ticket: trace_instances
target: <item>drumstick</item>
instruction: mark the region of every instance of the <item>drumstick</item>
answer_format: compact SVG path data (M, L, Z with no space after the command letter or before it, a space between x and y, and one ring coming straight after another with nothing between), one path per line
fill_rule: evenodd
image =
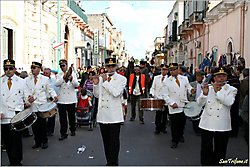
M57 97L57 99L60 97L60 93ZM52 102L55 102L55 100L54 98Z
M189 107L179 107L177 108L189 109L191 108Z

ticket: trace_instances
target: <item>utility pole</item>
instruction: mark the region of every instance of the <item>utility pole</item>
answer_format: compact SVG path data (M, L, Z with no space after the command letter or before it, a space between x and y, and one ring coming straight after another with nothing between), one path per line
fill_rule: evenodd
M60 0L58 0L58 4L57 17L57 43L60 43L61 41L61 34L60 19ZM58 71L59 69L59 61L61 57L61 50L59 49L57 49L57 58L56 65Z
M111 7L107 7L105 8L104 19L104 62L107 56L106 43L106 22L107 14L106 10L110 8Z

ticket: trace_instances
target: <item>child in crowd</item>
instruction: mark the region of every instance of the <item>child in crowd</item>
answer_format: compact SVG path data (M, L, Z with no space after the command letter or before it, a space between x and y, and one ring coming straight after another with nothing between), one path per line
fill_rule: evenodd
M85 88L81 88L81 92L80 90L81 93L78 98L77 111L78 112L82 112L83 109L87 109L88 110L87 112L89 112L90 109L91 111L92 106L91 99L92 97L87 95L87 90Z

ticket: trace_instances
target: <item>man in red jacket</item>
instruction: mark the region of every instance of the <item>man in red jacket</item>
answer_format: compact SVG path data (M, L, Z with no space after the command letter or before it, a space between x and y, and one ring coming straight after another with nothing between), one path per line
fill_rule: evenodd
M145 96L145 74L142 74L139 66L136 66L135 68L135 72L130 75L129 80L129 93L131 97L131 107L132 111L131 112L131 116L130 121L134 121L136 116L136 102L138 105L139 115L139 119L142 125L143 123L144 125L143 110L140 110L140 99Z

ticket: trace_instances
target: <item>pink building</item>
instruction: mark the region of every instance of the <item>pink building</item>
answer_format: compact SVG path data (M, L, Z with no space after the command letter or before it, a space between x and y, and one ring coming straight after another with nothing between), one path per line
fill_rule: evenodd
M180 38L178 49L181 54L182 52L184 57L186 66L190 66L192 63L194 67L199 67L207 53L213 54L214 60L213 64L217 66L222 54L224 58L225 56L226 64L234 65L234 58L238 59L239 57L243 57L246 63L246 67L250 67L250 60L249 56L250 48L249 44L250 42L250 35L249 30L250 26L249 1L232 0L230 1L184 1L184 19L182 23L178 28L178 34Z

